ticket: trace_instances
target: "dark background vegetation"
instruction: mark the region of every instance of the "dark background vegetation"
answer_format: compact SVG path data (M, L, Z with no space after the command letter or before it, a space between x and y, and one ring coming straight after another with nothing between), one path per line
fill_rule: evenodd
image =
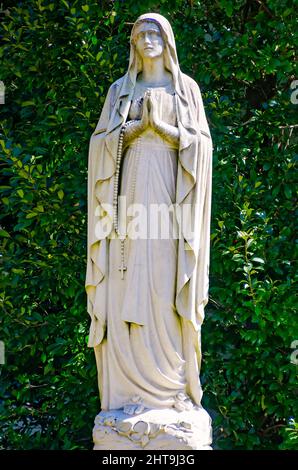
M294 152L297 105L291 102L291 83L295 78L294 59L296 16L294 5L290 0L241 0L163 1L27 0L2 3L0 30L0 78L6 86L5 105L0 105L1 201L1 240L0 338L6 346L6 363L0 368L0 449L91 449L91 433L94 417L99 410L96 371L93 353L86 345L89 324L84 287L86 255L86 222L87 202L86 187L88 142L100 114L108 87L127 71L131 25L142 12L160 12L170 20L175 34L181 69L196 80L201 88L214 142L214 161L210 300L203 329L203 355L202 378L204 393L203 404L213 417L215 447L221 449L294 449L298 441L292 417L297 416L297 391L294 387L297 366L291 363L292 343L298 336L294 313Z

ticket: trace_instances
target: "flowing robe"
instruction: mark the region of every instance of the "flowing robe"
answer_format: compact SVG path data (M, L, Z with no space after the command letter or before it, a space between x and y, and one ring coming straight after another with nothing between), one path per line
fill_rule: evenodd
M151 145L150 152L155 155L155 174L168 174L168 178L159 180L159 192L167 190L163 202L175 202L188 215L187 222L178 219L179 230L183 235L177 240L170 240L168 247L172 246L171 254L165 262L170 264L168 290L166 294L166 308L162 307L162 295L156 300L154 288L160 277L160 272L152 285L148 284L148 264L145 270L146 275L137 279L143 294L141 299L123 287L133 273L135 269L134 255L128 257L128 269L125 275L126 281L115 281L119 289L114 290L115 280L110 276L119 275L119 240L108 238L113 232L112 223L112 206L116 156L121 123L127 119L135 88L130 86L127 74L111 86L97 127L90 141L88 183L88 253L86 283L88 298L88 310L92 320L88 345L95 348L99 377L99 386L103 409L119 408L138 391L147 406L168 407L178 390L183 390L199 405L202 394L199 377L201 355L200 338L200 329L204 316L204 309L208 296L209 235L211 194L211 166L212 144L198 86L191 78L183 74L185 97L175 93L175 112L180 135L179 149L163 148L168 160L159 159L161 148L154 153ZM135 142L126 152L123 169L121 191L129 184L129 161L132 162L136 146ZM122 379L117 382L117 367L121 368L121 361L125 363L121 371L123 379L129 366L132 370L130 383L137 387L127 387L127 393L122 393L126 386ZM160 358L162 367L155 361L159 354L159 347L172 352ZM167 313L172 320L168 331L157 321L159 316L164 314L162 324L167 327ZM142 164L149 163L146 147L143 141L142 150ZM105 225L111 226L102 237L96 229ZM161 253L164 240L149 240L161 248L157 251ZM154 259L146 256L151 267L150 276L154 271ZM139 247L139 261L147 254ZM117 316L111 315L116 306ZM144 326L144 318L151 321ZM110 366L108 361L113 361L115 367ZM148 185L143 185L143 195ZM157 180L153 178L151 184L156 184ZM139 246L147 240L139 240ZM136 308L124 308L133 304ZM162 172L160 166L166 162ZM112 379L108 375L111 369ZM143 184L139 177L138 184ZM110 250L111 243L115 249ZM126 256L129 249L126 245ZM166 338L167 344L162 342Z
M100 370L99 381L101 393L101 405L103 409L116 409L121 408L139 397L146 408L170 407L174 405L176 395L180 392L186 392L187 385L181 331L181 321L175 307L178 239L173 238L178 235L175 229L175 214L171 211L167 213L166 208L171 208L175 202L175 196L177 172L178 149L171 146L154 132L147 130L131 142L123 157L123 168L121 176L121 195L126 197L126 210L135 207L142 225L140 232L133 234L125 240L125 263L127 267L123 280L119 268L121 260L120 243L119 238L109 240L108 252L107 295L107 333L100 346L96 349L97 361ZM156 95L159 117L168 124L177 125L174 89L170 86L166 88L153 88L152 93ZM130 109L129 119L141 119L141 108L138 104L145 91L140 84L136 88ZM161 218L153 211L158 207L162 208ZM125 218L125 214L120 214L120 218Z

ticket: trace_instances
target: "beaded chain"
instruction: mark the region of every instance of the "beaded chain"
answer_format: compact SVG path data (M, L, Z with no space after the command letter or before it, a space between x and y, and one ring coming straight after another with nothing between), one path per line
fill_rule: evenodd
M137 176L138 162L140 155L139 149L140 143L139 139L137 139L136 144L136 157L135 159L134 170L131 184L130 197L130 204L128 204L128 208L129 207L131 206L129 205L134 203L134 199L136 184Z
M122 156L124 133L127 127L136 121L132 120L123 125L120 132L118 145L116 163L116 170L114 182L113 203L113 223L115 230L116 234L120 237L118 220L118 199L119 185L120 171ZM125 266L124 251L124 242L125 240L121 238L120 240L121 246L120 252L121 258L121 266L118 268L121 273L121 279L124 279L124 272L128 268Z

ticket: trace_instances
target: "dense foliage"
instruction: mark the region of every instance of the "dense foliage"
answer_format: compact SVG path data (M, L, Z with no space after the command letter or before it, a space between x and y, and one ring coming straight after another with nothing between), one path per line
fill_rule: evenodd
M87 203L86 186L88 142L97 121L109 85L125 73L128 63L130 28L139 14L150 11L160 12L170 20L175 33L181 68L198 82L202 90L214 143L211 281L210 298L203 330L203 356L202 379L205 392L203 403L213 417L215 445L222 449L297 449L297 426L292 418L297 414L297 393L294 386L297 365L291 358L293 342L298 339L297 322L295 328L293 291L294 273L294 160L296 95L290 84L294 81L295 10L291 0L243 0L161 1L29 0L2 3L1 19L0 78L5 84L5 104L0 104L1 204L1 323L0 338L5 344L6 363L1 365L0 406L1 431L0 449L82 449L91 447L92 421L99 408L95 362L92 351L86 345L89 324L84 287L86 252L86 221Z

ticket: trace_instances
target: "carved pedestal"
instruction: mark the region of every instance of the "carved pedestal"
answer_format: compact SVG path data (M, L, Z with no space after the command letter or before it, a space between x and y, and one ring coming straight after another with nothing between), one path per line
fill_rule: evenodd
M101 411L95 418L95 425L93 430L94 450L211 450L212 436L211 419L207 412L201 407L193 407L191 410L179 411L173 408L169 409L145 409L142 413L135 415L129 415L120 410Z

